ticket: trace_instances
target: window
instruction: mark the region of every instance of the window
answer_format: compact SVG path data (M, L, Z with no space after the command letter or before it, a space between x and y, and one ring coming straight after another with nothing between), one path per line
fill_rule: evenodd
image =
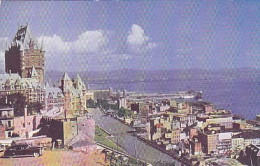
M11 121L8 121L8 127L11 127Z
M11 137L12 133L10 132L8 132L8 137Z

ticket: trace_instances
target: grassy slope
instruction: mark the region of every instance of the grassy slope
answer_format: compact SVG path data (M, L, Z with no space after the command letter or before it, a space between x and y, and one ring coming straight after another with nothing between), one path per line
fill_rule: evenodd
M95 136L94 140L99 143L111 148L116 150L117 149L117 145L111 140L106 137L108 136L110 136L98 127L96 125L95 130ZM123 153L123 150L119 147L118 146L118 151L122 151Z

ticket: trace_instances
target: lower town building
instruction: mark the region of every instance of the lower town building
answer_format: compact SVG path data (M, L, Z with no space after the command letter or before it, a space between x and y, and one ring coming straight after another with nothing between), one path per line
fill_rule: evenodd
M244 144L245 146L249 146L251 144L255 145L259 145L260 143L260 131L258 130L247 130L242 132L242 136L244 139Z
M195 124L196 119L196 115L190 114L186 115L188 114L176 114L178 115L174 115L173 118L173 119L177 120L181 123L181 127L184 128L189 126L193 124L194 122Z
M236 152L236 153L240 152L240 151L245 149L244 142L244 137L243 139L242 134L236 134L238 135L233 135L232 138L232 152Z
M12 137L12 135L14 131L14 109L8 106L4 105L0 105L0 123L2 134L1 134L2 136L0 137L4 138L8 138ZM3 133L4 130L4 135Z
M171 143L173 144L177 144L181 141L180 138L180 129L174 129L172 130L172 134Z
M227 155L231 153L232 145L231 136L232 138L232 133L228 132L226 133L219 133L218 136L219 136L218 143L217 147L218 151L219 154L223 154Z
M214 132L215 131L211 131L209 132L199 133L199 136L198 134L201 144L202 142L202 150L203 152L208 154L212 153L216 153L217 152L218 140L218 133Z
M195 136L191 139L190 144L191 152L189 152L193 155L198 155L202 154L202 147L201 143L198 138L199 137Z
M206 120L206 124L220 124L221 126L225 126L225 128L233 128L233 123L232 125L233 120L232 116L211 116L207 119Z
M22 138L30 138L32 137L34 133L38 132L37 128L39 127L42 116L40 115L29 115L28 117L27 108L28 107L25 107L24 116L16 117L14 117L14 133L18 135Z

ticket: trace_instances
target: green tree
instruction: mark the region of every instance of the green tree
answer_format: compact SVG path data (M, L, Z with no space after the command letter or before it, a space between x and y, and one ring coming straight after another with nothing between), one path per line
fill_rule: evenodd
M121 117L132 117L132 113L131 110L126 109L122 107L121 107L118 112L118 116Z
M121 117L125 117L126 112L124 108L120 108L118 112L118 116Z
M28 106L28 112L30 115L40 113L40 109L41 111L43 109L43 105L39 102L35 102L33 103L29 103Z
M95 108L95 104L94 100L90 98L90 99L87 100L87 107L91 108Z
M23 95L19 93L14 93L16 94L12 94L5 96L7 97L3 97L0 99L1 103L5 103L8 105L9 106L14 108L14 116L23 116L24 114L24 109L26 105L26 97ZM6 99L7 99L7 103L6 103Z
M98 99L96 105L98 107L102 107L104 109L108 110L109 108L109 104L107 100Z
M118 110L119 109L118 106L119 108L118 103L114 104L109 104L109 108L114 110Z

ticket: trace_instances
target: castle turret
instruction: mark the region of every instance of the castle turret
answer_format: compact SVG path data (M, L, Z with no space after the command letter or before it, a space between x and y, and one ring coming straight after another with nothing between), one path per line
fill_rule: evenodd
M61 80L61 88L63 92L65 92L72 87L72 82L70 78L66 72L65 72Z
M75 79L74 84L74 85L76 89L81 90L86 90L85 84L84 83L80 77L78 73Z

